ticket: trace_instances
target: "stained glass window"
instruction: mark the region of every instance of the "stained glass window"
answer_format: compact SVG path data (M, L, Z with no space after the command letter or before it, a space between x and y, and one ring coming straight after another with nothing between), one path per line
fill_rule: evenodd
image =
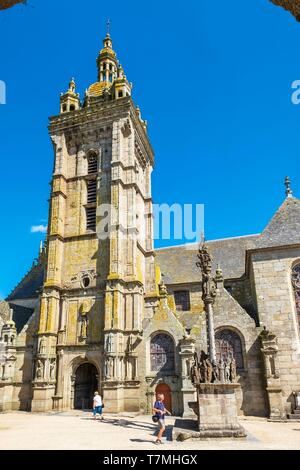
M161 333L153 337L151 341L150 351L151 357L151 370L156 372L161 371L171 373L173 373L175 369L174 354L174 344L173 340L169 335Z
M244 368L243 354L242 345L241 339L237 333L231 330L227 329L223 329L216 332L215 338L216 340L216 352L218 362L221 358L225 359L229 356L233 356L235 358L236 364L237 369L240 370Z

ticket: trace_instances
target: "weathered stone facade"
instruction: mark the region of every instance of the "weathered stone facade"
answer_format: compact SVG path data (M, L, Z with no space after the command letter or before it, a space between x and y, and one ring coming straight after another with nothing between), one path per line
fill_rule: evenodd
M54 169L52 181L47 239L31 269L0 307L0 410L48 411L90 407L91 394L98 387L104 397L106 411L116 412L129 411L150 413L155 392L163 389L174 414L188 416L194 412L188 405L196 399L196 392L190 378L191 363L195 351L207 350L207 317L202 299L200 271L197 267L197 244L154 250L152 234L153 227L151 181L154 157L147 133L147 125L131 99L131 86L117 60L109 34L97 59L98 81L90 86L82 104L72 78L68 91L60 98L60 114L51 118L49 129L54 148ZM300 389L300 349L299 322L291 271L300 261L300 201L289 194L262 234L206 242L214 259L213 270L221 266L224 275L219 277L214 305L215 332L220 356L223 348L230 348L237 360L238 384L236 397L240 413L283 418L294 409L294 393ZM110 230L110 237L103 237L105 217ZM271 331L268 341L263 335L263 331Z

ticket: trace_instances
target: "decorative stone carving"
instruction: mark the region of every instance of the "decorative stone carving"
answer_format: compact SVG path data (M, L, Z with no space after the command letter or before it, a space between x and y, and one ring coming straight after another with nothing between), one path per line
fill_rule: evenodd
M128 118L121 129L122 133L124 137L128 137L130 136L132 131L131 128L131 124L129 119Z
M54 359L53 358L50 362L50 378L51 380L55 380L56 376L56 360Z
M40 360L37 361L36 370L36 379L38 380L43 379L44 375L44 365L42 361Z
M279 371L276 364L276 358L278 351L277 339L276 335L264 327L264 328L260 335L262 347L261 350L263 356L265 372L266 388L269 404L269 418L272 420L280 420L286 418L286 414L283 407L282 391Z
M235 360L231 355L226 358L222 357L218 363L212 364L207 354L203 350L200 355L200 359L199 360L196 352L194 355L194 360L193 364L191 368L191 379L194 385L201 383L236 383L237 376L236 375L236 365Z
M5 301L0 301L0 316L3 320L5 322L11 319L11 310L9 304Z
M88 322L89 324L88 318L86 312L84 315L82 312L81 316L81 320L80 318L81 323L80 328L80 338L84 340L85 339L87 338L88 332Z

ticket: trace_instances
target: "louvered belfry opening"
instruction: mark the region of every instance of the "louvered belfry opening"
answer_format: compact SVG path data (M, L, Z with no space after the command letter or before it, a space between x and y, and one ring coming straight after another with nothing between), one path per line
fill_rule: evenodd
M96 153L91 153L88 158L88 162L87 181L86 180L87 188L87 193L86 216L86 231L96 231L96 213L97 191L97 180L98 162L98 158Z
M98 162L97 155L95 154L91 154L88 160L88 173L89 175L97 173Z
M97 184L96 180L89 180L87 183L87 203L96 203L96 194Z
M96 231L96 207L87 207L86 210L86 226L87 230L94 231Z

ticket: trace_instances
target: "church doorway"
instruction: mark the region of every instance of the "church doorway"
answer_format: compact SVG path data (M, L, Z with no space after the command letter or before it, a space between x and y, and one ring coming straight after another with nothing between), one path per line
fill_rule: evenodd
M172 414L172 395L170 387L166 384L163 383L159 384L158 384L155 390L155 393L158 394L163 394L164 396L164 404L167 410L171 412Z
M96 368L93 364L88 363L84 363L77 368L75 375L74 405L74 409L92 409L93 405L93 399L94 393L98 387L98 383L97 376L98 372Z

